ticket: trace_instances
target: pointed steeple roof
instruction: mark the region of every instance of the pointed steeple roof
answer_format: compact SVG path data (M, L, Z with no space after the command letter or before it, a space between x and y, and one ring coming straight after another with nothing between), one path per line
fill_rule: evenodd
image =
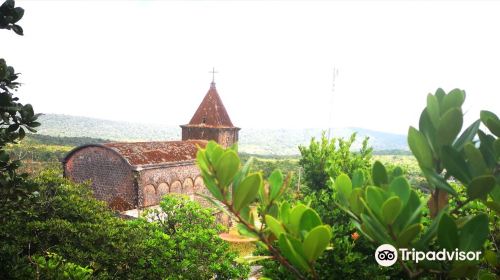
M191 126L197 126L220 127L234 127L226 110L219 95L216 90L215 83L212 81L210 88L188 125Z

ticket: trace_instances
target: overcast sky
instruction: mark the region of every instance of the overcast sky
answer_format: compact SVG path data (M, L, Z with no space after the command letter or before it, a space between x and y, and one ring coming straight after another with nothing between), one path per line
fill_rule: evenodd
M23 38L7 31L0 32L0 56L22 73L19 94L22 102L32 103L38 112L77 115L108 119L176 125L188 122L206 93L212 78L209 72L214 66L219 73L214 76L218 91L235 125L242 127L290 128L354 126L405 134L410 124L417 124L427 94L441 86L447 91L457 87L467 90L467 98L465 106L467 121L478 118L480 108L500 112L500 2L458 1L368 1L321 1L317 2L281 1L230 2L194 1L18 1L17 5L26 8L25 17L19 22L26 32ZM333 66L340 70L332 97Z

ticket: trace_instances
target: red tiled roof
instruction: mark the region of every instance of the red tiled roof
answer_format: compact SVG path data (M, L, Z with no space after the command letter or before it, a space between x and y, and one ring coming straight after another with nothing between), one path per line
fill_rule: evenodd
M197 146L204 147L207 142L202 140L190 140L186 141L174 141L152 142L126 142L106 143L102 145L112 149L117 152L127 160L129 164L133 166L142 165L150 165L166 163L188 161L196 159Z
M191 126L198 126L221 127L234 127L225 108L219 95L215 87L215 83L212 82L210 88L208 92L199 106L188 125Z

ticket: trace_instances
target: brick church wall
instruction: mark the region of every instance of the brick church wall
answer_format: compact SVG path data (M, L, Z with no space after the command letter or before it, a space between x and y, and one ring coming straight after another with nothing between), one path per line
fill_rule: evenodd
M232 128L219 128L199 126L182 126L182 140L198 139L209 140L213 140L217 142L222 146L226 148L232 145L238 141L238 134L239 128L234 127Z
M206 189L203 184L203 180L200 176L200 172L194 161L190 162L182 162L140 170L138 175L139 195L139 207L146 207L159 204L162 196L168 193L177 193L184 194L191 197L205 205L204 199L194 195L195 192L207 193Z
M65 176L76 182L81 183L90 180L92 189L95 197L100 200L106 201L111 208L122 211L135 208L137 205L137 196L131 167L124 161L122 157L110 150L102 147L87 146L75 151L66 161L64 165L64 172Z

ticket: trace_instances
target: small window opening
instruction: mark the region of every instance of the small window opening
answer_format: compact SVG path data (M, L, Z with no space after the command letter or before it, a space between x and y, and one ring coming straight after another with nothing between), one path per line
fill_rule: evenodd
M206 122L206 117L205 115L202 119L202 124L205 124Z

